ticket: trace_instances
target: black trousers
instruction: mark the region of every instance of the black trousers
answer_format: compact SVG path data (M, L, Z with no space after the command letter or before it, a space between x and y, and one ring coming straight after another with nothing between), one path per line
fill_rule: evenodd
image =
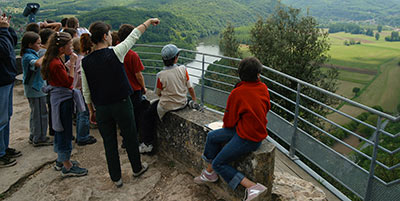
M139 154L137 133L132 103L129 96L127 98L112 104L96 106L96 119L100 133L103 139L103 140L109 173L112 181L118 181L121 177L121 170L118 150L117 133L117 124L121 131L121 135L126 143L125 145L128 156L133 172L137 173L142 169L140 153Z
M160 120L158 116L157 110L157 106L159 102L159 99L151 104L149 108L145 111L143 115L143 119L141 123L141 126L143 133L141 141L147 145L153 145L153 147L156 147L157 143L157 125Z

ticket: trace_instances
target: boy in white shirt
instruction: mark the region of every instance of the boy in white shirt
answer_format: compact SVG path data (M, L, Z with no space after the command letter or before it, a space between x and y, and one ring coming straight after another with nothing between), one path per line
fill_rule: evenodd
M167 112L184 108L187 104L187 92L191 95L193 101L196 101L196 97L195 92L190 83L188 71L184 65L178 66L177 63L180 50L173 44L165 45L161 51L162 58L165 66L163 70L157 73L157 79L155 89L155 93L161 98L151 104L150 108L145 113L142 128L143 128L142 141L139 147L140 153L155 153L154 147L156 144L157 135L156 131L158 119L161 119Z

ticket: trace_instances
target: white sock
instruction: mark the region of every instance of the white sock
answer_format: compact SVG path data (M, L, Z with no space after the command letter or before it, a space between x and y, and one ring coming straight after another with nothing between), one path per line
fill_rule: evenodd
M205 169L205 173L208 175L212 175L214 172L215 171L209 172L206 170Z

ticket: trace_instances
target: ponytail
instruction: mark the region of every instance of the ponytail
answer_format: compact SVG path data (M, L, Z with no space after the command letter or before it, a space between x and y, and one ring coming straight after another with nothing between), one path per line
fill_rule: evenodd
M67 45L71 38L70 34L62 32L57 32L53 34L52 34L48 42L49 42L48 48L45 54L43 61L41 70L42 76L44 80L50 80L49 74L50 70L50 64L52 60L59 56L59 48L64 46Z

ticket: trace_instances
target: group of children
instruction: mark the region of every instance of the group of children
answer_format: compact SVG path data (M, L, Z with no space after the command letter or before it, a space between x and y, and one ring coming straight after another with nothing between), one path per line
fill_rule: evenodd
M147 108L143 108L143 95L146 91L143 73L144 68L138 55L130 49L150 25L157 25L160 21L156 18L151 18L136 27L126 24L122 25L113 39L110 25L99 21L91 24L87 33L77 31L79 27L77 20L71 20L71 26L74 31L52 31L45 28L38 33L29 30L23 35L21 50L24 88L31 110L30 124L31 132L29 140L34 146L51 145L52 141L47 136L47 121L51 122L50 128L54 130L54 150L58 155L55 168L64 176L85 176L89 171L79 166L79 162L71 160L72 142L72 114L77 110L77 142L85 145L95 143L96 139L89 135L89 122L96 123L103 140L110 178L118 188L123 185L118 149L117 126L120 130L123 141L133 172L133 176L138 177L148 169L148 164L141 161L140 153L155 153L157 142L156 124L167 112L184 108L188 104L187 93L196 101L196 96L189 79L189 75L185 66L177 64L180 50L173 44L166 45L160 52L165 66L163 70L157 73L155 91L159 98ZM266 116L271 106L267 86L259 80L262 65L255 57L243 59L240 63L238 71L241 82L237 84L229 96L223 122L223 128L210 132L207 137L203 158L209 165L194 181L199 184L218 181L218 174L234 189L240 184L246 187L246 200L254 200L267 189L261 184L256 184L228 164L240 156L256 150L267 136L266 126L267 122ZM47 113L46 102L50 105L50 118ZM138 126L142 132L139 140Z
M67 37L72 38L75 37L68 32L64 32L69 28L65 28L63 32L54 31L53 29L60 29L59 23L51 23L45 22L40 25L33 23L29 24L26 29L27 30L23 36L21 44L22 67L23 73L23 82L25 95L28 99L31 108L30 123L30 133L29 142L35 146L44 146L53 144L49 137L46 136L48 127L51 135L55 134L53 126L53 113L58 111L52 111L52 107L50 95L41 91L43 87L52 82L50 79L45 82L41 73L42 64L47 53L52 53L47 56L61 58L61 60L70 70L71 75L75 78L72 87L64 86L68 88L81 90L80 81L80 60L82 56L80 49L79 38L74 38L75 44L74 53L63 54L59 56L54 54L57 48L49 45L55 42L56 46L60 41L53 40L60 40L60 37ZM96 139L88 134L90 125L87 112L76 112L77 135L76 143L80 146L96 143ZM67 22L77 22L76 18L72 17ZM48 113L46 106L46 101L48 104ZM49 121L49 127L46 125ZM73 28L68 29L75 30Z

